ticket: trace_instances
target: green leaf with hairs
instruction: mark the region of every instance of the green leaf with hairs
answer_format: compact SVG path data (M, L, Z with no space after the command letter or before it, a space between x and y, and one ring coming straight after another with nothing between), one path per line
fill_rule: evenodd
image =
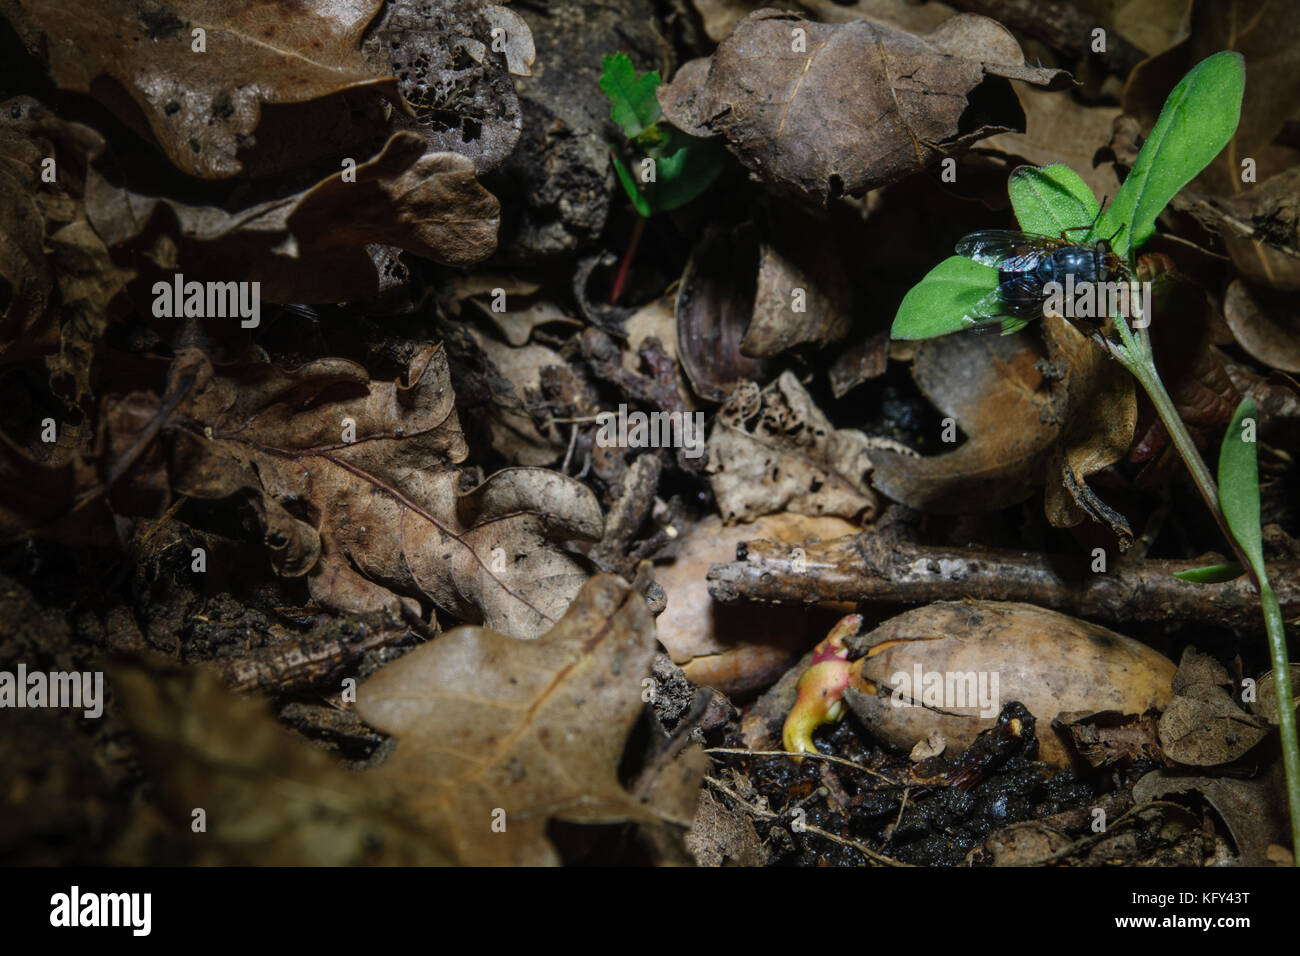
M998 271L961 256L952 256L942 261L908 292L900 305L891 329L891 338L909 340L928 339L971 327L971 322L964 317L982 299L998 286Z
M1075 171L1063 164L1053 164L1045 167L1022 166L1013 171L1008 182L1008 191L1016 217L1023 231L1055 238L1063 235L1081 241L1096 218L1100 208L1089 187Z
M1088 236L1088 241L1115 236L1112 245L1117 255L1124 256L1141 247L1154 233L1156 218L1179 191L1212 162L1231 139L1238 127L1245 81L1244 57L1233 51L1223 51L1206 58L1185 75L1170 94L1152 130L1117 195Z

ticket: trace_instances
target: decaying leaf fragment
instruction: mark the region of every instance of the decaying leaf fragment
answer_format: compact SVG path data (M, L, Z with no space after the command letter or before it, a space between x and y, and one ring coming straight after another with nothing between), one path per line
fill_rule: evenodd
M194 382L174 417L185 425L175 428L168 473L173 491L201 498L224 498L247 489L261 514L273 568L284 577L306 576L313 597L329 606L352 611L383 609L395 615L418 613L419 596L465 620L477 620L518 637L537 636L558 619L587 576L582 562L555 546L567 538L599 538L603 521L593 493L578 481L545 469L509 468L466 490L456 466L468 453L456 415L445 355L440 347L425 347L412 357L406 383L371 381L363 367L343 359L321 359L289 372L263 361L217 368L195 349L180 352L172 375ZM110 430L113 453L132 447L138 436L132 429ZM124 402L110 406L109 423L128 420L113 412ZM157 398L137 395L131 401L157 406Z
M442 865L451 861L374 780L343 768L333 756L318 750L277 723L264 698L235 696L210 672L134 663L115 665L109 675L114 697L132 730L140 760L149 771L153 797L162 811L154 821L170 839L193 849L192 862L203 865ZM191 829L193 808L203 807L206 832L195 834Z
M0 356L12 347L30 355L59 350L46 358L56 378L70 378L77 400L90 393L91 368L98 341L109 321L110 307L135 272L114 265L103 242L86 221L81 195L85 166L103 150L104 140L91 128L59 119L30 97L15 97L0 103L0 193L6 197L0 212Z
M435 261L463 267L482 260L494 251L501 210L496 198L478 184L471 161L453 153L426 153L423 139L412 131L394 134L376 156L356 167L347 181L337 172L305 191L231 213L219 207L190 205L173 199L141 195L115 185L93 171L87 186L87 215L109 247L135 241L147 242L160 232L176 239L181 268L200 262L205 273L225 281L260 281L262 298L282 302L335 302L375 295L381 278L367 244L385 243Z
M958 154L981 137L1024 127L1024 114L1007 80L1012 78L1058 89L1070 82L1062 71L1025 66L1021 48L1008 31L993 20L972 14L955 16L924 37L866 19L838 24L817 23L786 12L764 9L747 16L718 47L706 69L684 68L658 94L668 120L694 136L720 135L754 177L824 205L828 200L895 182L943 157Z
M382 5L382 0L301 0L292 4L272 4L249 0L159 0L146 5L127 0L75 0L53 3L42 0L5 0L4 11L27 47L43 59L52 79L62 89L94 95L145 138L156 141L171 162L186 173L202 178L226 178L246 171L239 153L254 145L264 108L276 104L301 104L348 90L370 89L397 98L395 80L372 70L361 56L361 36Z
M710 481L724 521L752 521L759 516L785 510L801 514L870 519L875 514L876 500L866 477L872 468L866 435L853 429L835 429L791 371L761 391L755 383L741 384L721 408L708 441Z
M529 75L535 54L532 35L525 19L507 8L472 0L388 0L375 23L368 29L362 50L373 74L394 75L403 98L410 106L414 117L393 116L395 125L421 133L430 152L456 152L470 159L479 175L495 169L507 159L520 138L523 113L510 74Z
M1197 766L1212 766L1227 763L1246 753L1268 734L1270 723L1263 717L1250 714L1239 705L1232 695L1234 683L1226 668L1212 657L1189 646L1185 650L1172 683L1173 697L1161 717L1158 728L1161 747L1169 758L1181 764Z
M478 627L458 627L382 669L360 688L357 709L365 721L399 738L395 752L380 772L462 864L556 864L558 856L544 834L550 818L589 823L652 819L652 815L618 783L618 767L629 732L643 710L642 687L656 650L653 619L643 597L618 577L598 574L586 584L560 622L537 640L524 642Z
M1162 708L1170 698L1174 664L1147 646L1100 626L1028 604L985 601L938 602L894 617L866 635L848 638L850 657L861 656L858 679L845 691L845 701L876 736L905 751L937 729L953 748L968 748L980 731L992 726L1001 707L1018 700L1038 719L1039 758L1055 766L1069 765L1068 748L1048 726L1061 712L1110 710L1127 715Z

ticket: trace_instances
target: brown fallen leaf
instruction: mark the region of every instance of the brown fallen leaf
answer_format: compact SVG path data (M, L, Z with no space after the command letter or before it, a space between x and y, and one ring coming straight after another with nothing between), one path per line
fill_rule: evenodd
M867 479L872 467L866 435L853 429L835 429L792 372L788 371L762 391L752 382L739 386L719 411L708 440L709 460L707 471L724 522L747 521L782 510L803 514L870 519L876 513L876 500Z
M852 323L853 297L837 244L827 230L826 224L792 210L774 210L768 239L762 243L752 317L739 349L746 357L771 358L795 346L806 344L822 346L846 337Z
M1008 165L1014 168L1022 163L1036 166L1063 163L1079 173L1094 195L1100 197L1115 196L1119 187L1119 180L1111 163L1095 164L1096 155L1110 142L1114 120L1122 111L1116 107L1087 105L1073 98L1066 92L1054 92L1020 84L1014 90L1026 116L1025 132L1000 133L982 141L971 151L980 154L996 153L1007 157Z
M1023 128L1024 116L1007 80L1018 79L1058 89L1071 81L1063 71L1026 66L1018 43L1006 29L988 18L968 14L954 17L923 37L868 19L827 25L775 10L760 10L743 19L719 46L706 70L685 68L657 92L664 114L673 124L695 135L723 135L729 148L756 178L822 204L846 194L855 195L896 181L993 133Z
M115 664L109 673L114 705L120 707L131 729L139 760L147 770L157 816L137 816L137 831L123 834L125 845L158 836L192 851L191 862L202 865L444 865L450 862L432 834L425 833L373 777L345 769L337 760L279 725L264 698L233 695L215 675L201 669L186 670L150 662ZM203 808L205 831L193 833L194 809Z
M239 154L254 145L266 106L304 103L346 91L371 90L398 98L393 77L376 74L366 63L360 48L363 32L383 4L379 0L303 0L290 6L245 0L229 3L206 0L161 0L145 8L131 0L75 0L52 4L41 0L5 0L5 14L29 50L41 58L58 88L94 95L144 138L155 141L175 167L200 178L224 178L248 171ZM196 50L195 30L203 31L203 51ZM310 139L297 142L300 158Z
M1114 710L1129 715L1163 707L1170 697L1174 663L1139 642L1096 625L1027 604L985 601L939 602L890 619L870 633L847 639L851 657L866 655L860 666L861 679L846 690L844 699L874 735L905 752L936 729L955 748L968 748L980 732L994 725L1000 707L1017 700L1037 718L1040 759L1054 766L1069 766L1069 750L1049 725L1061 712ZM935 674L941 690L951 686L955 699L929 700ZM922 675L921 687L916 687L916 674ZM982 678L985 699L979 699Z
M545 368L565 365L563 358L551 348L538 344L511 347L472 329L469 333L487 361L509 388L492 393L492 403L487 409L487 420L493 447L511 462L527 466L551 465L566 450L565 438L553 423L541 431L528 410L530 404L541 402L541 376Z
M1237 342L1249 355L1267 366L1292 372L1300 372L1300 309L1297 309L1294 297L1285 297L1262 290L1254 290L1238 279L1228 286L1224 304L1224 316Z
M464 620L479 620L518 637L535 637L557 620L586 577L584 564L555 545L572 537L598 539L603 525L599 505L587 487L554 471L524 468L504 469L465 491L457 464L467 451L455 413L446 359L441 347L425 347L412 357L406 383L371 381L362 366L343 359L321 359L289 372L263 361L218 368L196 350L181 350L172 374L194 381L174 417L169 476L173 491L199 498L224 498L247 489L261 515L273 568L284 577L306 576L313 597L341 610L418 614L420 596ZM137 441L135 428L113 429L115 404L109 405L111 448L116 455Z
M1257 685L1257 691L1255 699L1250 702L1250 709L1255 715L1264 717L1275 727L1278 723L1278 713L1276 689L1273 672L1269 671L1260 678ZM1300 665L1294 663L1290 665L1293 691L1293 702L1300 699L1300 690L1294 690L1300 687Z
M103 150L104 140L89 127L59 119L30 97L16 97L0 103L0 190L7 198L0 212L0 282L6 290L0 314L0 354L11 360L55 351L46 357L56 381L66 377L71 383L74 400L90 395L93 357L118 296L135 273L118 267L109 258L107 249L86 221L81 197L86 165ZM47 170L56 172L52 183L45 180Z
M1226 668L1213 658L1189 646L1184 652L1172 684L1174 694L1159 721L1159 740L1164 753L1176 763L1195 766L1213 766L1232 762L1257 744L1270 732L1267 719L1249 714L1239 706L1233 695L1234 683Z
M219 207L190 205L170 198L139 195L92 172L87 185L87 215L97 232L111 248L133 242L150 245L159 231L177 241L180 271L188 266L224 281L260 281L262 298L280 302L335 302L375 295L381 279L367 244L385 243L438 262L465 267L489 256L495 248L500 212L498 201L477 183L471 161L453 153L425 153L425 143L416 132L395 133L376 156L355 168L355 183L334 173L306 191L231 213Z
M619 783L618 768L627 736L643 711L642 688L656 650L654 623L644 598L618 577L598 574L585 585L560 623L536 640L524 642L478 627L458 627L382 669L359 689L358 712L370 724L399 738L395 751L379 773L398 791L459 862L472 865L537 865L558 863L557 853L545 836L551 818L588 823L654 819Z
M939 513L977 513L1002 508L1027 498L1042 479L1042 469L1060 436L1059 400L1042 374L1043 346L1031 335L1001 336L962 333L927 341L920 346L911 372L921 390L942 414L952 419L968 436L958 448L940 455L911 457L881 448L872 450L874 488L895 500L921 510Z
M1122 714L1111 710L1098 713L1060 713L1053 728L1058 732L1067 734L1073 747L1090 766L1099 767L1137 760L1164 760L1157 736L1157 719L1155 714Z

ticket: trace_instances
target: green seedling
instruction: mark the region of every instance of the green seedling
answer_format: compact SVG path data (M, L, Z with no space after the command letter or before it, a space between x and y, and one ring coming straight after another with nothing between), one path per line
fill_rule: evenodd
M694 199L714 182L723 168L723 150L718 140L691 136L662 121L656 90L661 82L659 72L653 71L638 76L628 55L620 53L603 57L600 86L611 104L611 117L626 136L625 150L610 146L610 157L619 181L638 215L631 240L621 263L610 297L611 303L617 302L647 219L655 214L672 211Z
M1017 169L1009 181L1009 195L1022 231L1042 237L1072 236L1071 241L1086 246L1101 241L1136 274L1135 253L1155 232L1155 220L1175 195L1216 157L1233 136L1239 123L1245 80L1244 59L1237 53L1225 50L1198 63L1173 89L1120 190L1104 212L1082 179L1065 165ZM1111 312L1114 335L1096 333L1093 339L1134 375L1149 397L1237 560L1233 563L1179 572L1178 578L1194 583L1213 583L1247 573L1259 592L1279 701L1293 700L1282 615L1267 578L1262 554L1253 402L1243 402L1224 436L1217 485L1175 408L1155 366L1146 317L1131 328L1123 314ZM896 339L926 339L969 328L981 302L1000 285L999 269L960 255L943 260L904 297L891 329ZM1282 705L1279 716L1294 848L1300 858L1300 749L1294 708ZM1003 330L1024 324L1008 321Z

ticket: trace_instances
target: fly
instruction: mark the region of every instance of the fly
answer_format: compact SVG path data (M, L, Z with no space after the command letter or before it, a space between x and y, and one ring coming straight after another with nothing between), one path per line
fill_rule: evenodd
M1064 236L1057 238L1006 229L988 229L969 234L957 242L956 253L978 263L998 269L998 287L977 302L962 319L981 329L1000 324L1002 335L1014 333L1042 314L1046 295L1044 287L1053 282L1064 284L1071 275L1075 285L1118 280L1128 277L1128 270L1122 259L1113 252L1108 240L1100 239L1090 244L1075 243Z

